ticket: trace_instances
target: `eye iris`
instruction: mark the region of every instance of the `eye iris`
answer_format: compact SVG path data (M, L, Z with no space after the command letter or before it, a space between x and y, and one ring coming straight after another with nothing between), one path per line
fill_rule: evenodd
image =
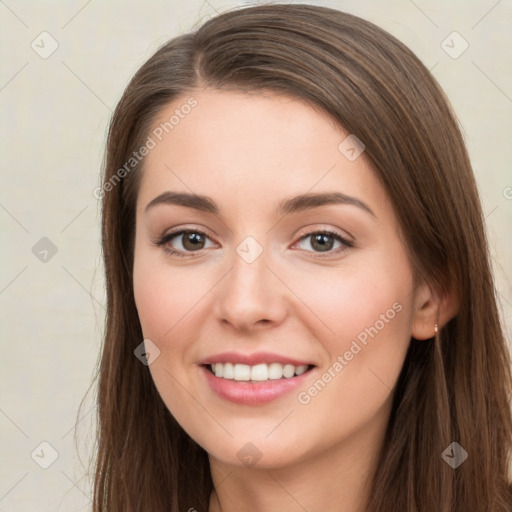
M197 249L202 249L205 241L203 235L196 233L188 233L183 235L183 244L184 248L192 250ZM188 247L187 244L192 244Z
M332 236L327 234L317 234L312 237L311 245L314 249L318 249L323 252L330 250L333 247L334 241Z

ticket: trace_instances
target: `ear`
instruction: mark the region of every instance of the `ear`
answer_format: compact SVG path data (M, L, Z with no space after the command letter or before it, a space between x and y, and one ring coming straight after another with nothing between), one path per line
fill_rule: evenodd
M450 320L456 315L459 308L459 302L457 297L453 290L448 290L443 293L440 292L427 283L423 283L418 289L415 296L415 308L411 334L415 339L422 340L431 338L435 336L435 324L437 323L439 331Z

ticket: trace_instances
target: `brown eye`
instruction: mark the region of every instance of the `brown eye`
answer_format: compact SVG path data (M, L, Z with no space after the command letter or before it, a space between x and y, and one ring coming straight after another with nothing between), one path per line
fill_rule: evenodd
M345 250L346 249L354 246L354 244L337 233L328 231L316 231L303 236L299 241L299 247L304 250L315 253L323 253L327 256L331 254L336 254Z
M330 235L326 234L314 234L311 239L311 247L322 252L328 251L332 249L334 245L334 237Z
M205 235L195 232L189 232L181 235L182 237L182 244L185 249L192 251L196 250L203 249L205 244Z
M206 234L199 230L182 230L164 235L160 240L154 242L157 246L161 246L165 251L173 255L186 256L194 256L195 254L203 249L214 246L214 244ZM210 245L206 245L209 241Z

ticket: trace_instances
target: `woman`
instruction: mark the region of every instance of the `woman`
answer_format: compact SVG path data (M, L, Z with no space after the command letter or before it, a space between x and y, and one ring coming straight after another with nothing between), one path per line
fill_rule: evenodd
M512 509L512 495L508 462L511 447L510 362L498 316L479 199L468 156L454 115L438 84L410 50L373 24L332 9L305 5L267 5L228 12L209 21L193 33L173 39L156 52L135 75L118 104L110 127L103 186L103 242L108 300L107 323L99 379L99 439L94 502L94 511L270 511L274 510L500 512Z

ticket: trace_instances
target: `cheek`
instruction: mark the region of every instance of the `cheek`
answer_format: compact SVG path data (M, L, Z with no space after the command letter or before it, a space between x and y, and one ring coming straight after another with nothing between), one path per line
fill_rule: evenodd
M393 388L400 373L410 341L412 314L411 290L413 285L412 274L405 258L395 253L395 259L376 258L366 265L344 269L334 273L331 268L296 282L298 296L307 297L307 305L322 322L316 322L316 335L329 355L329 360L315 382L307 388L300 389L297 399L311 417L321 417L327 413L334 423L344 425L345 432L355 431L385 406L389 406Z
M360 282L353 284L349 281L345 283L344 289L332 295L325 302L321 310L321 302L317 302L318 312L335 334L324 335L321 339L324 346L329 355L328 367L332 373L342 376L338 381L344 392L350 392L353 397L367 396L367 405L372 402L372 397L378 400L384 398L393 386L401 369L410 339L410 321L406 305L393 286L377 289L371 286L363 290ZM328 376L323 380L334 380ZM354 406L359 407L356 399Z
M176 337L175 333L182 330L194 315L194 311L201 299L208 292L208 282L201 278L191 279L191 273L185 269L170 268L157 256L141 254L139 259L136 252L133 283L135 300L144 336L159 344L165 344L165 340L172 338L178 343L182 336Z
M315 329L319 339L323 340L324 344L331 356L335 357L349 348L350 342L357 339L363 344L378 335L407 332L409 327L410 293L412 285L412 275L408 270L408 266L395 265L381 259L364 265L336 269L323 267L311 272L289 273L287 281L290 287L312 313L310 327Z
M136 261L134 267L134 291L136 304L144 338L149 339L160 349L160 354L149 367L153 381L165 405L181 425L186 425L188 433L201 444L204 434L201 427L203 423L196 420L202 410L192 407L188 390L194 389L195 373L189 372L194 359L192 354L194 331L199 323L194 319L201 304L200 300L209 288L206 283L191 285L190 273L170 268L150 256L144 255L148 259Z
M171 328L175 309L171 297L165 293L165 280L159 279L159 273L155 271L147 272L136 265L134 269L134 293L135 301L144 337L150 339L159 345L166 331Z

